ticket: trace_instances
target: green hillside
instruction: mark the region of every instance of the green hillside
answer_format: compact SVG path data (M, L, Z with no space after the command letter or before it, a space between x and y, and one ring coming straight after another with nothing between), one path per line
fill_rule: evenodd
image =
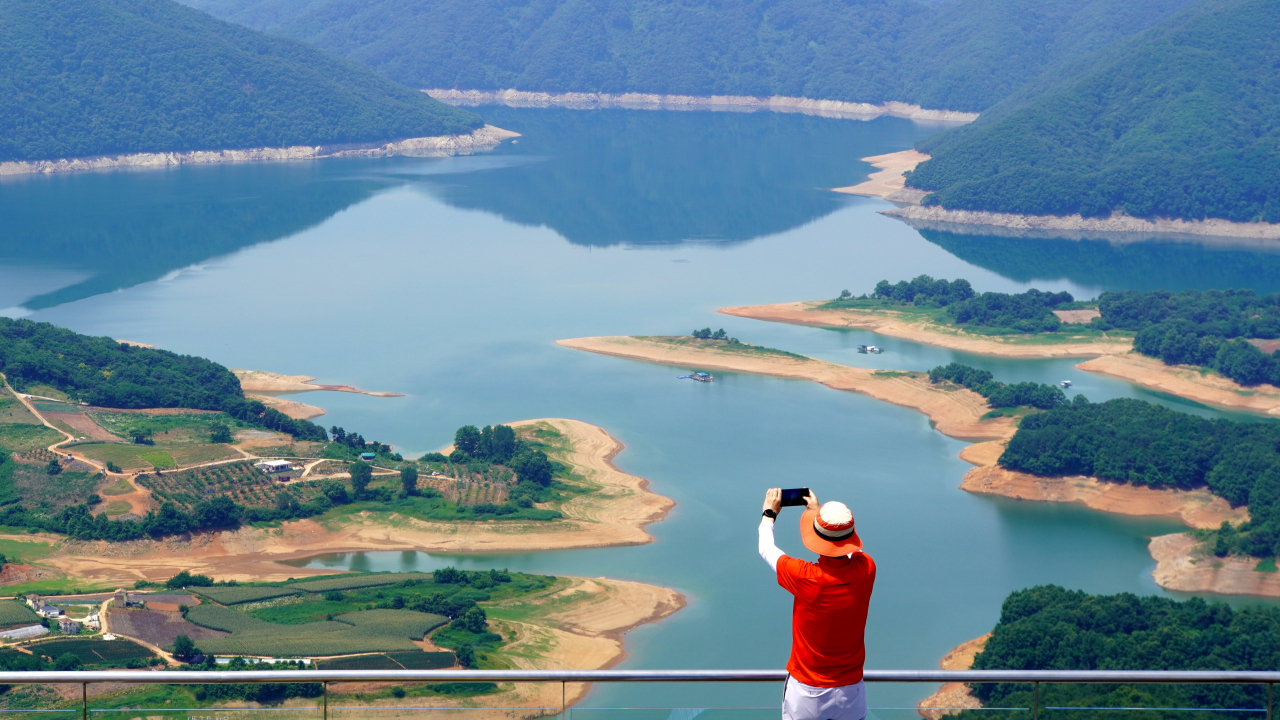
M0 4L0 160L43 159L145 151L169 151L353 143L467 132L481 124L476 115L446 106L345 60L330 57L295 41L271 37L224 22L168 0L10 0Z
M269 32L305 40L318 48L365 63L392 79L416 87L602 92L630 91L681 94L781 95L868 102L897 100L962 111L980 111L1050 69L1147 27L1187 4L1186 0L953 0L935 7L913 0L696 0L678 3L659 0L555 1L511 0L183 0L223 18Z
M1280 42L1280 5L1272 0L1203 0L1191 9L1098 56L1071 80L1016 109L1001 108L970 126L925 141L920 148L935 156L909 176L910 186L937 191L924 201L952 208L1035 214L1106 216L1117 210L1140 217L1222 218L1234 221L1280 222Z

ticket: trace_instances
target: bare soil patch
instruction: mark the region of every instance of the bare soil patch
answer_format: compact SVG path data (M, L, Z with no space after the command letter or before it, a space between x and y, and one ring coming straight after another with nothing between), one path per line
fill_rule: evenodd
M327 390L325 391L346 392L382 397L403 397L400 393L381 391L365 391L346 385L314 384L315 377L300 375L285 375L256 370L232 369L231 371L240 380L242 388L246 393L290 393Z
M150 608L121 608L109 607L107 614L109 631L115 634L137 639L154 646L163 647L172 644L177 636L184 634L196 641L228 635L228 633L203 627L186 621L176 609L169 611Z
M61 576L59 572L51 568L25 564L7 563L0 570L0 586L7 586L43 580L55 579Z
M833 192L874 197L887 198L904 189L905 180L904 173L914 169L920 163L930 159L928 155L912 149L904 151L862 158L863 162L869 163L880 171L868 175L867 180L854 186L834 188Z
M1152 576L1161 587L1174 591L1272 597L1280 597L1280 573L1257 571L1258 558L1233 557L1217 558L1198 540L1187 532L1154 537L1149 544L1149 551L1158 564Z
M1123 379L1145 387L1210 405L1276 415L1280 415L1280 388L1267 384L1251 387L1242 386L1221 375L1196 366L1178 365L1166 365L1161 360L1130 352L1130 353L1100 357L1078 364L1077 368Z
M56 425L60 422L69 427L77 437L100 442L119 442L123 439L105 430L88 416L80 412L42 412L45 418Z
M943 716L960 712L964 709L980 708L981 704L964 683L946 683L935 693L918 703L918 713L929 720L938 720ZM954 648L942 659L939 667L943 670L968 670L972 668L976 654L981 653L992 634L988 633L980 637L965 642Z
M247 398L257 400L266 406L274 409L293 419L310 419L324 415L325 411L321 408L280 397L258 393L256 394L246 394Z
M1067 310L1056 310L1052 311L1054 315L1058 317L1061 322L1068 324L1087 324L1091 323L1093 319L1101 317L1100 311L1096 308L1088 308L1090 309Z

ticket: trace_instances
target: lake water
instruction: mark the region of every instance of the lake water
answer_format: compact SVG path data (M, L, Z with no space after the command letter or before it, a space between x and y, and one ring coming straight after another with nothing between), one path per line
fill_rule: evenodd
M822 498L849 502L879 573L868 630L870 668L931 668L950 647L990 630L1009 591L1045 582L1096 592L1158 593L1145 540L1179 528L1171 522L1111 516L1078 508L974 496L956 489L968 465L957 458L965 443L943 437L914 411L804 382L726 373L709 386L675 380L678 369L570 351L553 341L587 335L682 334L709 324L742 339L852 365L921 370L955 359L988 368L1005 380L1071 381L1091 399L1137 396L1209 416L1221 413L1074 369L1072 360L1014 361L972 356L865 333L778 325L716 315L716 307L829 297L920 274L968 278L979 290L1065 289L1084 299L1111 288L1280 287L1280 256L1175 243L1114 245L1104 241L1032 240L921 232L878 214L888 203L833 194L823 189L858 182L872 169L857 158L905 149L939 128L886 117L869 122L761 113L482 109L489 122L524 134L492 154L446 159L343 160L4 179L0 184L0 307L15 315L209 357L222 363L407 394L394 400L330 392L302 397L329 410L324 420L392 444L408 455L440 448L458 426L558 415L601 425L628 446L615 462L679 504L665 521L649 527L657 542L643 547L462 557L380 553L314 558L310 566L403 569L506 567L549 574L604 575L671 586L690 598L686 611L629 634L627 668L780 668L789 647L789 600L755 552L760 499L766 487L811 485ZM777 688L597 687L586 705L775 705ZM876 686L870 693L875 708L910 707L929 688ZM800 550L794 510L779 523L783 549ZM884 345L882 356L858 355L857 343Z

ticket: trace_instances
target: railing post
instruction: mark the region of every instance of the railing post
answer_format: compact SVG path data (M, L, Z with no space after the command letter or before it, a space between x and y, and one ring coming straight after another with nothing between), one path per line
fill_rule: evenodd
M326 680L323 684L322 705L322 710L323 720L328 720L328 688L329 684Z
M87 720L88 717L87 712L87 682L82 684L82 720Z
M1273 716L1273 711L1274 703L1273 705L1274 693L1274 683L1268 683L1267 688L1266 720L1272 720Z
M1034 684L1032 716L1032 720L1038 720L1040 707L1040 682L1037 680Z
M562 695L561 716L561 720L566 720L567 716L566 697L566 682L562 680L561 682L562 688ZM1270 716L1268 716L1267 720L1271 720Z

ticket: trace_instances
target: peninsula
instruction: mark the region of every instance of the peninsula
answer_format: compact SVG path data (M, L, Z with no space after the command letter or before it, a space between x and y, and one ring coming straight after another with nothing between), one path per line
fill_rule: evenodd
M865 394L880 400L912 408L928 416L938 431L952 437L975 440L1004 439L1012 436L1015 425L1009 417L984 417L991 410L983 397L969 390L945 390L931 384L925 373L878 371L841 365L787 352L739 343L735 345L721 341L682 337L642 336L615 336L568 339L556 341L561 346L600 354L677 366L731 371L813 381L835 389Z

